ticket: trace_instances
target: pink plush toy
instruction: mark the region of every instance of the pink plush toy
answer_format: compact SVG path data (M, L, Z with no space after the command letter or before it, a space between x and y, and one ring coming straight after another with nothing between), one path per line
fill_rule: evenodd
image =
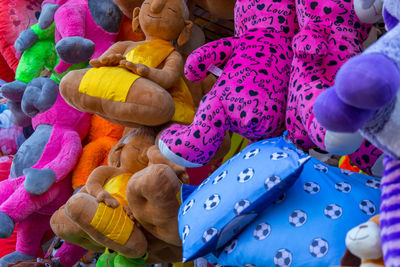
M57 44L56 50L61 60L54 70L58 73L63 73L73 64L80 63L92 58L96 58L103 54L115 41L117 37L122 16L122 13L116 4L111 0L44 0L42 3L42 12L39 18L39 27L42 29L49 27L54 20L56 27L55 40Z
M31 81L26 88L22 101L25 110L29 110L31 114L38 114L31 120L35 131L21 146L14 158L11 168L9 179L0 182L0 238L6 238L12 234L16 222L18 222L18 237L16 251L0 259L0 267L5 266L18 260L25 260L32 259L40 246L40 241L46 231L50 229L49 221L52 214L67 201L72 192L71 181L68 177L78 160L82 150L81 141L87 133L90 122L90 115L76 110L67 104L58 92L58 84L47 78L38 78ZM43 113L37 113L44 102L54 104Z
M296 9L300 30L293 40L294 56L289 88L286 124L289 138L298 146L305 150L317 146L332 153L344 155L355 151L361 146L357 153L350 156L355 163L364 170L368 170L382 153L368 142L362 143L363 139L359 134L336 134L329 132L318 123L314 116L313 109L314 103L319 94L334 84L334 79L338 70L350 58L362 52L362 45L368 36L370 26L361 22L358 18L353 7L353 1L341 0L328 0L324 1L305 0L296 2Z
M215 154L223 140L227 130L231 130L253 141L277 136L283 133L286 107L286 99L292 55L291 43L297 26L295 15L295 0L266 1L256 0L237 0L235 8L235 37L218 40L207 44L194 51L187 60L185 68L185 76L192 81L200 81L204 79L209 71L213 68L225 65L221 75L215 85L207 95L203 97L193 122L190 126L174 125L163 132L160 138L159 145L161 152L170 160L177 164L188 167L198 167L208 162Z

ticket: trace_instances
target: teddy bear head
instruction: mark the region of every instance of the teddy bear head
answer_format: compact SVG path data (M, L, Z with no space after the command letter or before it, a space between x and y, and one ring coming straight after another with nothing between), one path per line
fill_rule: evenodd
M148 148L155 144L154 143L155 133L153 129L149 128L139 128L129 131L113 148L109 154L108 162L109 166L120 168L130 173L134 173L139 170L143 169L148 166L149 160L147 154Z

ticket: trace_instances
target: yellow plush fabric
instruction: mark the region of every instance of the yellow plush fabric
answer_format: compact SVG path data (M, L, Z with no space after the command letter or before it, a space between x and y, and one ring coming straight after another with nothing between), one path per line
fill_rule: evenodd
M119 201L120 205L125 206L129 205L127 204L126 191L128 182L132 175L133 174L126 173L128 174L122 174L112 178L104 185L103 189L109 193L115 198Z
M125 102L128 93L131 86L140 76L120 67L102 67L98 68L92 68L83 77L79 87L79 92L91 96L118 102ZM143 64L154 69L163 62L174 50L174 48L170 42L159 40L154 40L149 42L145 42L132 49L126 56L126 60L136 64Z
M107 206L103 203L99 203L99 206L94 217L91 222L91 224L94 228L105 236L117 243L123 246L127 242L133 230L134 223L126 214L121 205L114 209Z
M79 87L79 93L86 94L95 97L118 102L125 102L131 86L140 76L120 67L101 67L90 69L83 77ZM143 64L149 67L154 68L158 67L175 49L170 42L162 40L154 40L149 42L144 42L133 49L125 56L127 61L137 64ZM189 88L181 77L177 86L167 89L172 97L175 104L175 112L171 121L173 121L185 124L190 124L193 120L195 114L194 107L194 103Z

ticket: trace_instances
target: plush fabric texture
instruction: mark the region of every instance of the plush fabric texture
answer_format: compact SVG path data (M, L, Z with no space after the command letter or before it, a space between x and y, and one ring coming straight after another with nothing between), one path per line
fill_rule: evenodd
M1 59L6 65L1 64L0 73L2 74L7 72L7 76L1 76L1 78L10 82L13 78L8 76L11 75L10 68L14 73L18 65L18 54L14 47L14 43L21 32L29 28L29 27L37 22L36 14L40 9L40 2L33 0L12 0L8 1L2 1L0 9L0 49Z
M59 94L56 102L49 110L36 116L32 121L34 129L42 124L49 124L53 126L51 134L49 139L38 162L32 166L27 166L33 169L43 170L50 169L55 175L55 182L45 193L38 195L32 195L26 191L26 176L22 176L13 179L11 178L0 183L1 192L0 197L0 211L6 214L15 222L19 222L17 247L17 251L21 252L28 255L34 255L45 232L50 229L49 221L52 214L65 203L71 194L71 182L69 174L78 160L81 153L81 141L85 136L88 130L90 115L85 113L80 112L67 105Z
M108 154L122 136L124 127L111 123L96 115L92 115L91 122L87 138L86 137L87 144L83 147L82 154L77 165L74 169L72 175L72 185L74 189L84 186L91 172L97 167L103 165L107 165L107 160Z
M380 180L330 166L312 158L305 163L299 176L295 182L275 203L264 210L236 237L225 246L206 255L210 262L226 266L325 266L339 265L340 259L346 247L344 242L346 234L351 228L367 220L378 212L380 193L379 188ZM209 211L202 207L202 211L194 213L187 212L186 216L191 216L191 220L186 219L186 225L180 225L183 240L187 240L194 233L201 217L202 224L206 219L211 229L215 224L215 218L208 215ZM240 192L245 184L231 183L220 192L209 186L204 186L198 190L205 196L227 192ZM212 237L213 231L205 232L201 239L206 240ZM245 150L236 157L244 162ZM221 198L217 207L223 207L225 198ZM236 206L230 205L224 208L234 210ZM249 150L259 144L258 143L249 146ZM262 183L259 190L266 190ZM270 143L271 148L277 144ZM262 156L262 152L255 156ZM286 146L292 147L291 143ZM258 169L254 169L256 174ZM191 194L188 199L192 198Z
M335 86L331 88L331 94L322 94L318 100L321 104L315 106L317 119L324 123L324 126L334 131L345 131L350 129L339 129L335 126L340 124L341 116L331 117L323 111L324 107L323 103L330 101L338 104L333 105L330 111L342 114L346 104L357 111L353 113L367 114L362 116L355 116L353 123L359 125L355 130L360 130L361 134L367 138L371 143L393 157L397 158L400 156L398 148L400 147L398 140L392 133L398 131L398 116L399 112L398 99L399 96L398 89L400 82L400 63L398 58L400 25L396 16L399 11L385 8L386 6L393 7L397 6L397 1L384 0L385 19L389 24L389 31L377 41L367 49L364 53L349 61L343 66L336 77ZM353 128L349 126L346 128Z
M308 149L317 146L324 148L325 129L316 121L313 111L313 107L316 97L327 88L333 85L335 76L340 67L351 57L361 53L363 41L367 38L370 27L360 22L355 13L352 1L334 0L329 0L321 2L308 0L296 2L297 15L301 31L295 37L293 43L294 57L291 72L286 119L286 126L288 130L288 135L291 140L304 149Z
M385 169L382 179L381 190L382 190L381 203L380 223L381 231L383 256L384 255L385 266L400 266L399 237L398 235L400 231L399 222L399 217L398 215L400 211L398 204L399 200L400 168L399 161L394 159L389 156L386 156L384 161Z
M188 126L174 125L165 130L160 137L160 148L163 154L172 161L185 167L198 167L208 162L214 155L221 144L227 130L231 130L253 141L280 135L283 131L289 73L292 56L291 41L296 29L294 4L294 0L270 1L265 4L258 4L254 1L241 0L236 2L235 11L235 37L218 40L207 44L195 50L187 59L185 69L185 76L192 81L202 81L206 76L210 67L225 65L222 74L208 94L203 97L192 124Z
M285 142L282 137L254 143L228 161L215 171L182 203L178 219L183 246L183 259L192 260L223 247L238 231L251 222L254 218L282 195L297 179L302 170L303 163L310 157L292 145ZM208 220L197 220L200 214L214 222L211 226ZM188 193L184 184L182 190L182 196L186 196ZM235 194L231 194L232 190L225 190L231 186L235 187Z
M55 42L57 43L64 38L78 36L90 40L95 43L95 49L91 58L97 58L102 54L113 44L117 37L118 33L117 32L111 32L107 31L97 24L93 17L90 8L89 10L88 0L46 0L42 2L42 7L47 4L56 4L60 5L54 15L54 19L56 26ZM65 72L71 65L62 60L61 60L55 68L55 72L60 73ZM114 24L119 25L120 20L116 20ZM105 3L101 4L105 6Z

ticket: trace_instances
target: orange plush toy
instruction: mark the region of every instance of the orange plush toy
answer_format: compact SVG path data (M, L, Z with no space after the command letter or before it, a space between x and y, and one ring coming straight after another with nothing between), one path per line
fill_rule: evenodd
M108 152L114 147L121 138L124 130L124 127L112 123L94 114L91 119L91 124L88 135L86 139L87 143L83 149L82 155L72 175L72 185L74 189L84 186L91 172L97 167L103 165L107 165Z

